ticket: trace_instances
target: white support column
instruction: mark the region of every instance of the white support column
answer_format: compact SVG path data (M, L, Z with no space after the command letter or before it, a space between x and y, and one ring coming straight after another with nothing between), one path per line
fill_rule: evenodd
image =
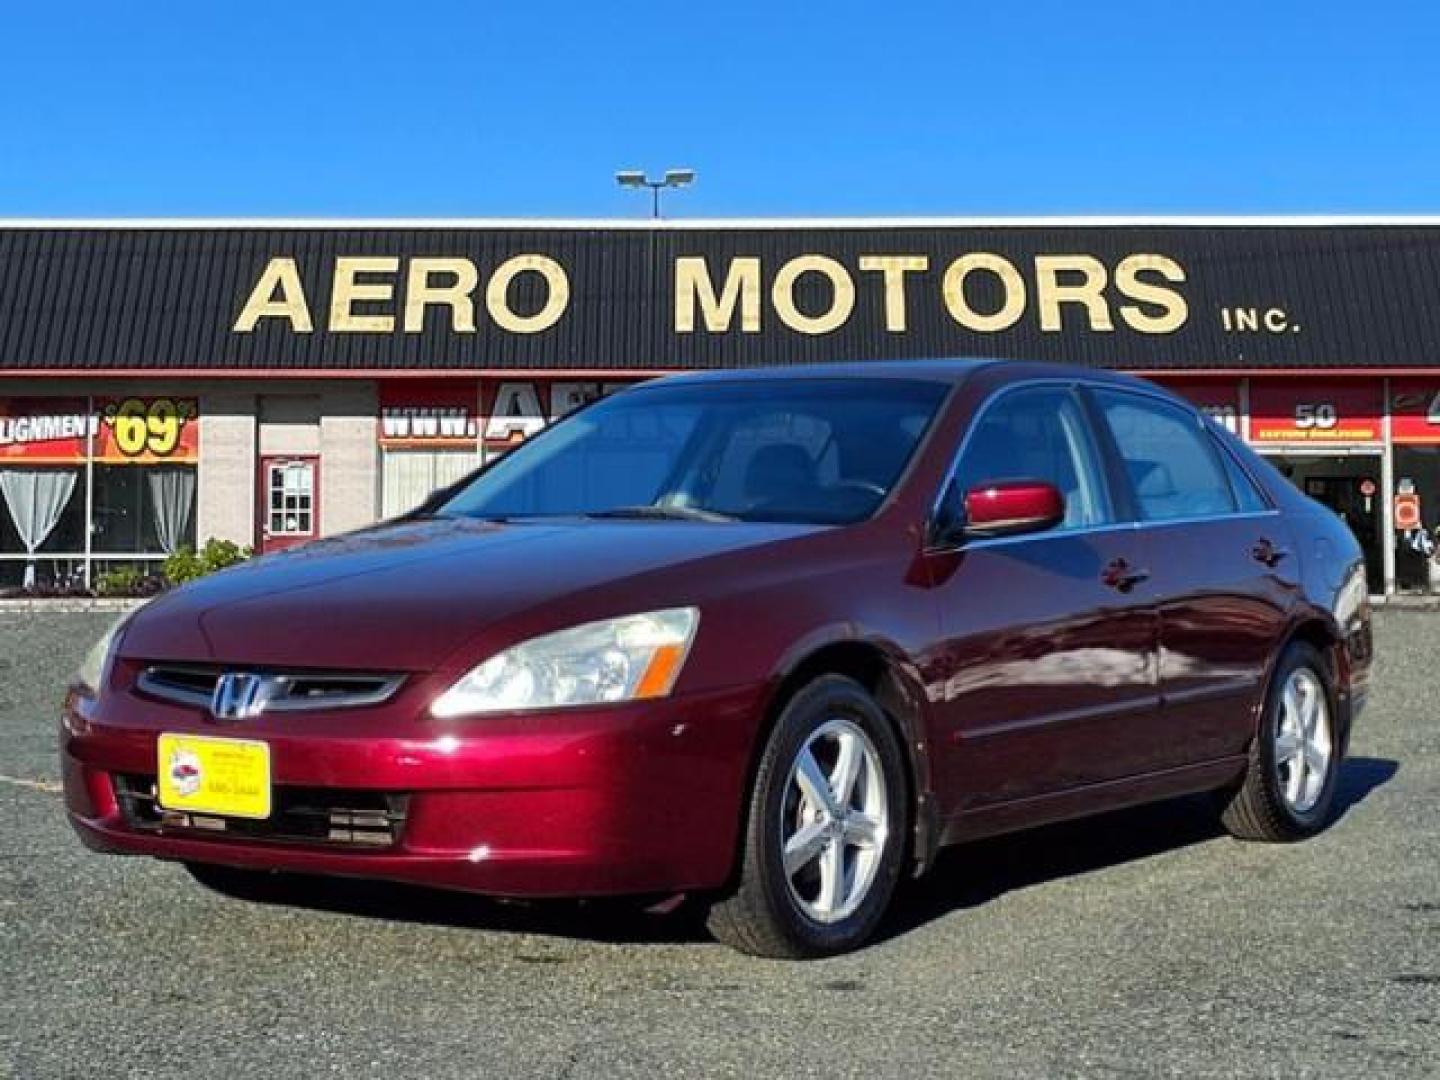
M200 401L200 455L197 490L196 535L198 546L213 537L232 541L242 546L253 544L256 538L256 494L257 400L254 392L214 392L202 393Z
M1394 462L1392 429L1391 382L1387 376L1383 384L1382 439L1383 443L1380 486L1382 529L1382 559L1385 595L1390 596L1396 592L1396 570L1394 516Z

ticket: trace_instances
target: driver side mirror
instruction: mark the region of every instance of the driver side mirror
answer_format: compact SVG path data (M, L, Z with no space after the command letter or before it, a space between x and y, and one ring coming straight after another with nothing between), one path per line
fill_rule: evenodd
M954 546L966 539L1006 536L1043 531L1062 523L1065 514L1064 497L1056 486L1044 481L1028 479L990 481L975 485L965 492L961 505L957 506L953 489L946 494L941 520L937 524L934 541L941 546Z

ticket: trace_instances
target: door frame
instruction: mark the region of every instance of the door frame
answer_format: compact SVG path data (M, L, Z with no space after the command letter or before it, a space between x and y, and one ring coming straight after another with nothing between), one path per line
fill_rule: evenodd
M256 519L255 524L255 549L257 554L276 552L310 542L321 535L321 460L319 454L269 454L258 456L255 484ZM283 534L277 538L269 533L269 471L273 466L291 463L305 463L311 467L311 530L305 534Z

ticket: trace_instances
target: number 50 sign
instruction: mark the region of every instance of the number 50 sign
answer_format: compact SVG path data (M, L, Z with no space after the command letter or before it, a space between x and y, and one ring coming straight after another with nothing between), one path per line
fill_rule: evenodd
M1258 443L1313 442L1348 443L1376 443L1382 439L1383 391L1380 379L1348 382L1320 380L1304 383L1258 380L1252 382L1250 395L1251 415L1250 438Z
M192 462L198 460L199 439L198 408L196 399L163 397L144 398L131 397L97 402L101 422L96 448L96 459L109 463Z

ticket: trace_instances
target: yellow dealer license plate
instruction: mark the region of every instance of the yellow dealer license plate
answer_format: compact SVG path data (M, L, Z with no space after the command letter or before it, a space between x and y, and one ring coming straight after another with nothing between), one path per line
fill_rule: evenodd
M166 809L254 819L267 819L271 812L270 749L265 742L162 733L158 741L158 794L160 805Z

